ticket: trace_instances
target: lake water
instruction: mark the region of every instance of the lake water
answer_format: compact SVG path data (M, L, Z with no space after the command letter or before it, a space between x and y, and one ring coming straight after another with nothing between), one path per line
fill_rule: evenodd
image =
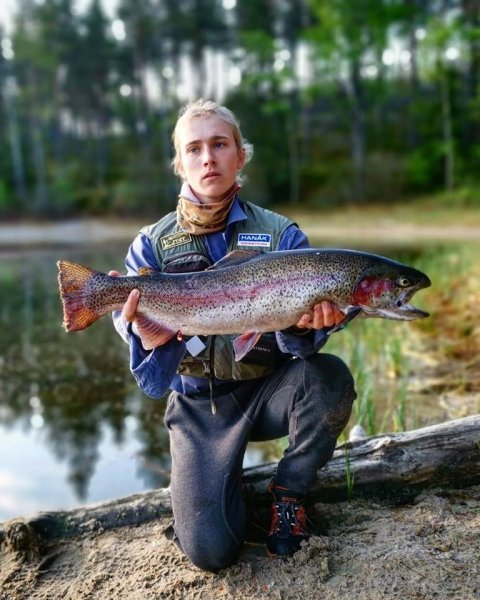
M26 516L38 511L73 507L80 504L107 500L145 490L169 485L170 466L168 433L163 425L164 400L152 400L139 391L128 369L128 347L116 333L109 318L105 317L88 330L67 334L62 327L62 309L58 293L56 261L62 257L107 271L111 269L123 270L122 258L126 249L125 245L79 252L69 248L0 254L0 324L2 332L0 338L0 521L16 516ZM246 458L246 465L261 461L258 449L252 449Z
M128 369L128 348L114 330L110 318L105 317L85 331L68 334L62 328L62 309L58 293L56 261L61 258L72 260L106 271L113 269L122 270L126 244L81 251L71 247L12 252L0 254L0 324L2 332L0 338L0 521L17 516L27 516L40 510L64 509L82 504L108 500L133 493L168 485L170 466L168 434L163 424L164 400L152 400L139 391ZM271 458L268 447L251 446L244 465L251 465Z

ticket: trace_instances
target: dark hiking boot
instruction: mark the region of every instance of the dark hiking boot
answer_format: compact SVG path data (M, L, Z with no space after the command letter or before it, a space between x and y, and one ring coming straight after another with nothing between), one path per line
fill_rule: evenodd
M307 541L312 533L309 529L304 504L304 495L294 493L286 488L278 486L271 482L268 488L268 492L272 495L273 499L272 508L272 519L269 533L267 539L267 545L268 553L272 556L277 556L286 557L290 556L299 550L302 541Z

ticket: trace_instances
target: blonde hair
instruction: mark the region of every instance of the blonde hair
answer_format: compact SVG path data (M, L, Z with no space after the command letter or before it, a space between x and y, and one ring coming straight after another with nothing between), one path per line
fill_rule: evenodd
M175 175L182 177L181 170L181 155L178 131L182 121L186 119L195 118L209 118L214 116L218 117L231 126L236 146L238 150L244 153L244 165L250 160L253 154L253 145L248 142L243 136L240 129L240 124L233 112L224 106L222 106L213 101L201 98L193 102L189 103L180 109L175 127L172 136L175 153L174 157L171 163ZM237 182L240 183L244 178L240 171L237 175Z

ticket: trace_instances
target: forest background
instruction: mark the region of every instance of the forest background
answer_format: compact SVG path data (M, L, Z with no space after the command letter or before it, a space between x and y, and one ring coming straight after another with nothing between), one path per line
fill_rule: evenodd
M35 216L54 218L88 215L162 214L174 206L178 185L171 171L171 133L180 105L201 96L221 101L237 113L245 135L255 146L255 158L248 168L248 198L264 205L280 204L316 209L348 204L403 201L428 193L445 192L439 197L461 205L478 203L480 143L480 4L479 0L135 0L76 2L72 0L18 0L12 19L0 29L0 135L4 146L0 158L0 218Z

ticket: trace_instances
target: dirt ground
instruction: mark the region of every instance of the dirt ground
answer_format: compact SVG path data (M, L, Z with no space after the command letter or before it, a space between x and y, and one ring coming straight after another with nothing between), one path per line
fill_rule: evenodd
M480 598L480 485L460 490L423 493L412 504L395 507L364 500L333 504L315 505L315 518L321 534L312 538L298 554L286 561L268 558L263 545L247 544L237 564L216 574L203 572L190 564L166 534L171 519L129 528L125 527L61 541L23 559L7 550L0 554L0 600L154 600L162 598L183 599L313 599L340 600L421 599L471 600Z

